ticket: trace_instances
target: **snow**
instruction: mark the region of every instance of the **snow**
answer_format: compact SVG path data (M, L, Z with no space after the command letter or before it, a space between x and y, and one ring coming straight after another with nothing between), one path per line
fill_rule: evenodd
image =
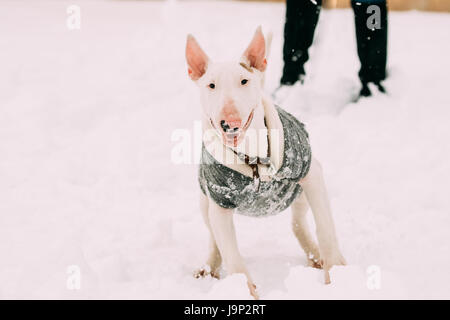
M278 84L282 67L281 55L284 6L278 3L207 2L75 1L81 7L81 30L66 29L67 8L73 2L47 1L3 1L0 13L0 216L0 298L91 298L188 299L250 298L243 276L231 275L222 280L193 278L191 273L205 262L208 234L198 209L197 165L171 162L172 134L176 129L194 130L194 121L201 120L198 92L187 76L184 54L185 34L193 33L210 57L236 57L243 51L258 24L274 33L267 77L267 90L272 91ZM322 271L306 267L306 258L290 229L290 210L274 217L259 219L235 216L240 248L263 299L430 298L450 298L450 202L448 194L450 177L448 72L450 44L446 40L450 22L446 14L411 12L391 12L389 18L389 78L385 83L388 92L353 103L346 103L358 89L356 49L352 10L322 11L304 87L298 86L283 107L304 121L310 134L313 152L323 165L341 247L349 266L332 268L332 285L324 286ZM81 273L81 290L68 290L68 267L78 266ZM379 270L379 286L368 286L373 270Z

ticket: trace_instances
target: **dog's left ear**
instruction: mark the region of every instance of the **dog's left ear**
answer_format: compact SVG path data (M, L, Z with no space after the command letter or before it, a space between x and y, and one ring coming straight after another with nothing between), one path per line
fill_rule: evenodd
M256 31L252 40L250 44L243 54L243 59L247 62L249 66L257 69L262 72L264 72L266 68L267 64L267 59L266 61L265 54L266 48L264 36L261 29L261 26L259 26Z

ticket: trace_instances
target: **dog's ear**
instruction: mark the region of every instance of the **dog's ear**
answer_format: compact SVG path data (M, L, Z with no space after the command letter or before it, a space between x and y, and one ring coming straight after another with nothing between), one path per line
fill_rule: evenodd
M251 42L247 49L245 51L243 55L244 60L248 63L250 67L253 67L257 69L262 72L264 72L266 68L267 64L267 60L265 58L265 52L266 50L265 45L265 41L264 36L261 29L261 25L257 29Z
M186 58L188 66L188 74L192 80L198 80L206 71L207 66L209 59L208 57L201 48L193 36L189 34L187 37L186 50Z

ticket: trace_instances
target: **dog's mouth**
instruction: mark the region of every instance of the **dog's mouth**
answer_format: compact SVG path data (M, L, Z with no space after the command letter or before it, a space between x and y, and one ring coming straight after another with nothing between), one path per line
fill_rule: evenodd
M254 112L254 108L249 115L249 116L246 122L242 128L233 128L235 129L221 128L224 130L218 130L214 124L214 123L211 118L210 121L212 125L217 131L221 132L222 139L224 144L228 146L235 147L241 142L245 135L246 130L247 130L250 125L253 118Z

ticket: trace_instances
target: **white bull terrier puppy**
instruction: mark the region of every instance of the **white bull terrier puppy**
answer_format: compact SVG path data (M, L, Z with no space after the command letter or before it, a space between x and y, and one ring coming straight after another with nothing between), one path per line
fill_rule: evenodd
M186 55L189 76L197 85L200 91L203 114L203 143L199 179L202 192L200 205L204 220L210 232L210 251L206 267L197 271L195 276L217 276L223 260L227 274L240 273L246 274L248 287L252 296L258 300L256 287L239 251L233 221L233 212L254 216L266 216L275 214L291 206L292 210L292 228L312 267L323 268L325 273L325 283L330 283L329 271L333 265L345 265L345 260L340 252L321 167L318 161L311 156L308 135L303 125L296 118L277 106L263 93L264 73L267 65L266 54L269 47L259 26L250 44L239 61L220 63L212 62L191 35L187 36ZM313 240L307 226L306 215L310 205L315 221L318 245Z

